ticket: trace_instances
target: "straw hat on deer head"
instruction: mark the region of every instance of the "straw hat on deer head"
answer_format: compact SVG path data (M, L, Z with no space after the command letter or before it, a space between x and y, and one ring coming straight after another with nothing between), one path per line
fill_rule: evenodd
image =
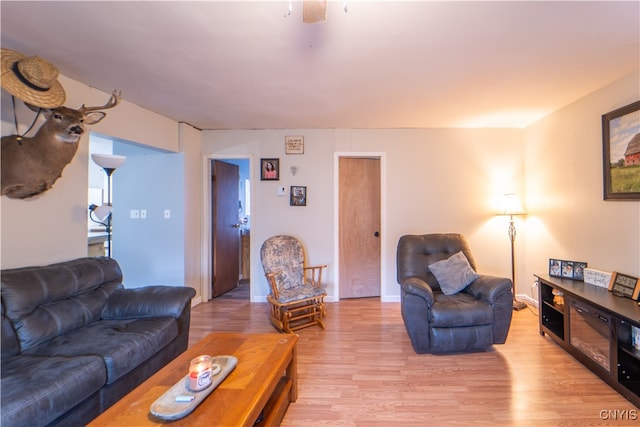
M63 87L57 80L59 72L53 64L37 56L28 57L10 49L2 48L0 57L1 75L0 79L2 87L15 97L33 106L44 108L55 108L64 104L66 97Z

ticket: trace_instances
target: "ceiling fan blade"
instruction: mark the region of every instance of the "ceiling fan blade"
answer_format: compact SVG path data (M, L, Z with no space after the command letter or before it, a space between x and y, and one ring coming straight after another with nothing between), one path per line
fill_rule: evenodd
M303 0L303 23L316 23L325 22L327 18L327 10L328 0Z

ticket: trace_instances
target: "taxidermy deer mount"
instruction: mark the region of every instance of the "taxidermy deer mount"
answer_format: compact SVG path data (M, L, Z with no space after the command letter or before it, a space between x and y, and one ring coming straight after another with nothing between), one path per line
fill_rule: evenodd
M45 120L33 137L25 137L17 135L3 136L1 140L1 194L13 198L23 199L37 195L50 189L54 183L61 175L63 170L72 159L77 151L79 142L84 130L84 126L99 123L107 114L100 110L114 108L121 101L121 93L114 91L106 104L102 106L90 107L82 106L76 110L65 107L60 107L41 110ZM32 110L39 111L33 107L29 106Z

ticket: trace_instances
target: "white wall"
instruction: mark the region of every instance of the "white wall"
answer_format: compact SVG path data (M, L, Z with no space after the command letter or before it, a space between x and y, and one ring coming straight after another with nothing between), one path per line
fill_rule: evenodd
M619 271L636 277L640 276L640 201L621 201L603 200L602 128L601 115L629 104L640 99L640 75L637 71L565 107L526 129L525 133L526 203L529 214L526 220L526 278L533 283L533 273L548 273L548 258L555 258L588 262L589 266L604 271Z
M113 206L113 245L112 256L119 262L124 274L123 284L129 288L153 285L183 285L185 278L183 257L185 250L184 181L184 153L174 153L150 149L146 146L120 142L113 142L113 153L127 157L125 164L113 174ZM146 209L146 218L131 218L130 210ZM170 218L164 218L164 212L168 208L170 212Z
M384 274L381 293L383 300L398 300L400 287L396 284L395 252L398 239L402 234L436 232L461 232L469 238L479 269L488 274L510 276L510 254L506 218L496 216L496 199L505 192L523 192L523 133L519 130L466 130L444 129L404 130L366 130L344 129L339 130L292 129L288 130L203 131L202 155L253 155L252 240L251 244L253 300L263 301L268 289L259 261L259 247L271 235L286 233L298 236L306 244L310 263L325 263L329 265L326 283L330 300L338 295L334 262L334 167L335 153L355 153L374 152L383 154L385 167L383 171L384 193L383 220L387 227L382 229ZM308 186L307 207L290 207L288 197L276 196L276 188L282 185L288 189L292 185ZM259 181L259 158L280 158L280 181ZM304 135L304 155L284 155L284 140L286 135ZM295 177L289 172L292 165L299 167Z

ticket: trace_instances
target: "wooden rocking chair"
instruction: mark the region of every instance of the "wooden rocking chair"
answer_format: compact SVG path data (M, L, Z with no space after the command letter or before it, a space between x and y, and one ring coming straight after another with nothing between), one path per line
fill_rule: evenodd
M294 237L285 235L272 236L264 242L261 249L261 260L265 274L270 286L271 293L267 297L270 307L270 316L272 324L280 331L291 333L296 330L316 325L324 329L324 323L322 319L326 314L324 303L326 292L321 286L322 271L327 265L308 267L305 263L305 255L302 243Z

